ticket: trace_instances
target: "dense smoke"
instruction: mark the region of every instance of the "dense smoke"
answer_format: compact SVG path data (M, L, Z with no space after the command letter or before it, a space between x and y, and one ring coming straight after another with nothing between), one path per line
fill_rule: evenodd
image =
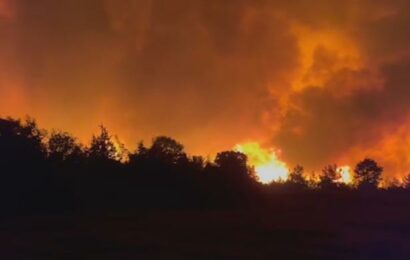
M373 156L390 169L392 175L410 170L410 158L403 158L409 142L399 142L410 138L406 130L410 106L407 100L410 80L410 29L409 0L382 1L337 1L319 0L315 1L221 0L64 0L0 0L0 111L1 115L23 116L28 113L48 128L63 128L86 141L101 122L120 136L130 149L134 149L138 139L150 140L155 135L163 134L172 136L184 143L189 153L211 154L219 150L228 149L241 142L252 140L281 149L283 157L290 165L301 163L312 169L319 169L326 163L350 164L365 156Z

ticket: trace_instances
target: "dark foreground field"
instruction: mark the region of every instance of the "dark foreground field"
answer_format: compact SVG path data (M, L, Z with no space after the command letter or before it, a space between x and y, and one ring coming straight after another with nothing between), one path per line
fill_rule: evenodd
M142 213L103 214L38 216L24 217L2 220L0 235L1 259L179 259L187 258L192 259L410 259L410 207L399 201L375 202L319 202L314 202L295 205L290 201L285 204L278 201L271 208L239 210L180 210L146 211Z

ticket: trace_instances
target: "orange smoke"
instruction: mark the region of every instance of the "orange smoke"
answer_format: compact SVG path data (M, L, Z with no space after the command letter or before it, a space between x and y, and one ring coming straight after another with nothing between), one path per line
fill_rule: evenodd
M52 0L36 1L0 0L0 96L0 116L22 117L27 114L37 119L43 128L63 128L79 137L80 141L87 142L100 123L122 138L129 149L133 150L140 139L147 141L157 135L170 135L185 144L188 153L207 155L229 148L242 140L264 140L281 149L280 160L276 150L263 149L256 142L237 146L248 155L262 182L287 179L287 165L300 163L309 171L320 168L327 163L342 162L352 166L366 156L374 157L391 174L405 175L410 169L408 134L395 135L396 130L407 123L410 107L407 102L410 64L410 44L408 1L243 1L233 4L228 1L161 1L67 0L62 4ZM386 125L393 125L389 130L369 131L373 128L379 129ZM346 183L350 180L347 168L342 168ZM385 70L391 62L391 70Z
M292 84L293 90L300 91L308 87L323 87L332 76L339 71L348 68L354 70L360 69L365 65L359 48L353 39L340 30L333 28L327 28L315 29L293 22L291 30L297 39L300 55L300 62L298 70L292 80Z

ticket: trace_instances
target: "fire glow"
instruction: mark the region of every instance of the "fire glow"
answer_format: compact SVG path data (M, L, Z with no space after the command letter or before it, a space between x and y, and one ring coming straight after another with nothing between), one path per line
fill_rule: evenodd
M255 168L256 175L258 176L259 181L266 184L276 181L286 181L288 177L289 171L287 166L285 162L281 161L278 157L277 152L273 149L266 149L262 148L259 144L254 142L249 143L241 144L236 145L234 149L247 155L249 161L248 163Z
M343 167L339 167L337 170L340 174L341 177L340 182L347 184L351 184L352 182L352 177L351 170L350 166L341 166Z

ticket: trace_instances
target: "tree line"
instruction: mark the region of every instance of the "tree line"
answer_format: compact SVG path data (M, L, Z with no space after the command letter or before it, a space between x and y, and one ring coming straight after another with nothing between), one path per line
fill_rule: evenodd
M352 186L339 182L340 174L336 165L329 165L324 168L317 181L307 179L302 166L296 166L289 174L288 181L266 185L259 183L254 169L249 166L246 155L236 151L224 151L217 154L214 161L208 161L200 156L190 156L185 153L183 145L170 137L162 136L154 138L151 145L147 146L140 142L134 151L129 151L112 136L104 126L100 126L99 134L92 136L90 146L83 146L76 138L64 131L52 131L48 133L38 127L35 120L29 118L24 121L11 118L2 118L0 122L0 141L1 201L5 212L19 213L53 211L122 210L130 210L152 208L211 208L252 205L265 201L273 193L293 193L304 194L322 192L375 192L380 183L383 169L375 160L367 158L357 164L354 170L354 181ZM410 178L406 178L401 190L409 188Z

